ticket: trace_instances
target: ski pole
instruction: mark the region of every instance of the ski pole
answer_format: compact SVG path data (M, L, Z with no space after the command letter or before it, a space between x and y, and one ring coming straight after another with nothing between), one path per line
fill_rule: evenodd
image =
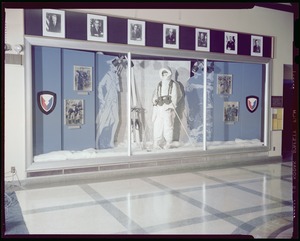
M179 120L179 121L187 136L188 137L191 144L194 144L191 139L189 135L182 122L177 112L173 102L171 102L173 106L174 110L174 111L176 115Z

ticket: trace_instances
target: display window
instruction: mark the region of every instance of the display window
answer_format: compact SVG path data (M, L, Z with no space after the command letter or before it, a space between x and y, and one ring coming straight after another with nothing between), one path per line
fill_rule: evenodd
M119 49L109 45L106 52L92 51L92 49L68 48L60 41L61 47L37 45L30 39L27 46L31 49L30 70L27 66L27 75L31 81L27 82L27 90L33 95L25 102L33 122L27 122L29 139L28 152L28 164L70 160L102 160L115 157L126 157L129 162L131 157L137 160L146 156L151 159L170 154L179 156L183 153L206 153L217 150L222 151L250 148L266 147L268 142L268 119L266 98L268 87L268 63L237 59L232 60L202 56L173 54L172 49L154 53L133 48L128 52L123 52Z
M35 72L33 80L34 96L48 86L47 91L52 91L56 93L57 103L56 110L50 115L46 115L37 108L34 108L34 152L35 160L51 158L57 160L63 154L75 158L77 153L82 159L84 151L92 157L107 155L126 155L129 147L131 154L191 150L199 150L257 145L263 145L263 109L260 104L254 113L248 111L245 99L250 95L258 95L257 101L264 98L263 90L264 84L263 74L264 70L263 65L259 64L240 63L204 60L141 56L132 55L129 66L127 54L113 54L97 53L57 48L35 47L33 60ZM50 102L42 98L43 105ZM41 58L46 60L40 66ZM58 154L56 159L54 151ZM130 110L126 107L130 104Z

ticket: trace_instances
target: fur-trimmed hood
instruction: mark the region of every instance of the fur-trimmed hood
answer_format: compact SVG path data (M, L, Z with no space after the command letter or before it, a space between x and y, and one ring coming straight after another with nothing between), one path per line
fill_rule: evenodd
M168 67L164 67L159 70L159 75L162 80L163 76L163 72L167 72L168 73L167 78L167 79L171 79L171 77L172 73L170 68Z

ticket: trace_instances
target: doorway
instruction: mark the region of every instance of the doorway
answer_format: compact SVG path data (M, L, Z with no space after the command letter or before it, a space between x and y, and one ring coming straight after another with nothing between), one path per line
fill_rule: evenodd
M282 135L282 157L283 161L291 161L292 159L292 134L293 126L292 122L293 110L293 101L294 83L292 75L293 67L292 65L284 65L284 75L283 92L283 96L284 118L284 123Z

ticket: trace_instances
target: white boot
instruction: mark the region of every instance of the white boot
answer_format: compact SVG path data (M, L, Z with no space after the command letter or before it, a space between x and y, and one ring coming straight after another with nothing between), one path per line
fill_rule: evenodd
M170 149L171 147L171 142L167 142L165 146L164 145L164 149Z
M157 149L158 150L162 149L162 148L159 141L154 141L153 148L153 149Z

